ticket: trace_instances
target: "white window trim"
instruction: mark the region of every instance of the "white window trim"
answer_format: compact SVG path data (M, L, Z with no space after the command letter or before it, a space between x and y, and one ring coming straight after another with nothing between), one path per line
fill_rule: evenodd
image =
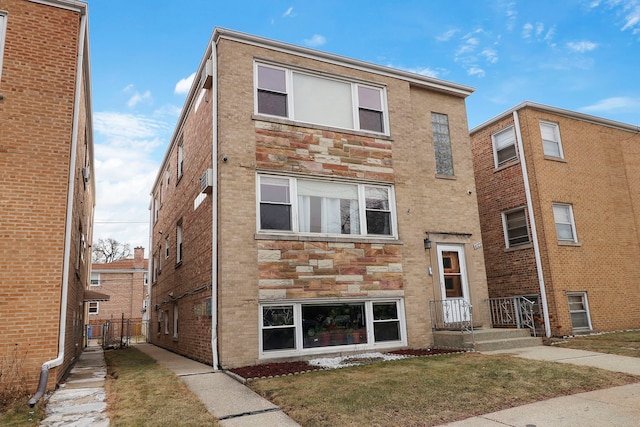
M176 229L176 264L178 264L182 262L183 258L183 226L181 222L177 224Z
M554 128L554 133L557 140L552 142L558 143L559 156L552 155L544 153L544 140L542 140L543 146L543 151L544 155L550 157L555 158L564 159L564 155L561 138L560 133L559 124L554 122L547 121L541 120L540 122L541 134L542 132L542 125L550 126Z
M184 149L183 142L181 141L177 149L177 181L176 183L180 180L184 173Z
M282 300L259 304L259 335L259 359L266 359L304 355L324 354L354 350L371 350L391 348L407 345L406 318L403 298L382 298L380 299L365 299L305 300ZM340 304L341 303L364 303L366 316L367 343L340 345L321 347L303 348L302 305ZM292 349L263 351L263 307L269 306L293 306L294 312L294 323L296 348ZM400 332L400 340L394 341L384 341L377 344L374 340L373 303L392 303L396 302Z
M569 208L570 223L572 231L573 239L561 239L557 234L557 226L556 229L556 233L558 242L569 242L578 243L578 239L573 210L572 204L564 203L552 203L552 211L554 218L554 226L556 226L557 222L555 217L555 213L553 211L553 207L558 206L565 206Z
M167 310L166 309L163 316L164 326L164 334L167 335L169 334L169 311Z
M165 246L164 250L165 254L165 259L168 259L170 255L169 244L169 236L165 237Z
M90 286L101 286L101 284L100 273L94 273L92 272L90 276ZM97 276L97 283L93 284L94 278L94 274L96 278Z
M98 315L99 313L99 302L97 301L90 301L88 307L88 314L91 315ZM91 304L94 303L95 303L95 312L92 312L91 309Z
M178 338L178 329L179 313L178 304L174 302L173 309L173 338Z
M517 138L513 124L491 135L493 156L494 160L494 167L499 168L511 163L519 159L518 155ZM508 132L512 132L514 136L513 144L515 149L515 156L500 163L499 164L498 157L498 152L496 148L495 138L496 136Z
M567 292L567 304L569 296L582 296L583 302L585 309L588 326L588 328L574 328L572 322L572 330L581 331L585 331L587 330L592 331L593 329L591 320L590 311L587 294L586 292ZM580 311L572 311L569 307L569 313L570 315L575 312L582 312Z
M254 111L256 115L290 120L317 126L325 126L340 129L346 129L352 131L372 133L389 136L389 114L386 87L358 81L324 73L317 73L275 65L264 62L254 61ZM293 88L293 73L308 75L317 78L321 78L351 84L352 100L353 128L342 128L335 126L318 123L306 122L301 122L295 118L295 114ZM287 98L287 117L274 116L258 112L258 66L262 66L285 71L285 87ZM380 90L383 120L383 127L384 131L382 133L370 130L360 128L359 117L359 109L358 86L368 87L373 89Z
M528 216L527 211L525 206L516 208L501 212L502 214L503 234L506 248L515 248L530 244L532 243L531 231L529 225ZM524 243L513 245L510 244L509 239L508 232L507 215L521 210L524 211L527 233L529 241Z
M388 184L351 182L347 181L327 180L303 177L300 178L280 175L262 174L256 174L256 229L258 234L280 234L323 237L338 237L360 239L372 238L381 239L398 239L396 206L394 186ZM320 182L339 183L350 185L356 185L358 188L358 194L360 225L360 234L339 234L299 232L297 185L298 179ZM261 186L260 179L261 176L285 179L289 181L289 195L291 210L291 230L261 230L260 223ZM366 225L365 187L383 187L389 190L389 196L390 218L392 230L390 235L367 234Z
M0 80L2 76L3 62L3 58L4 50L5 46L6 32L7 12L0 10Z

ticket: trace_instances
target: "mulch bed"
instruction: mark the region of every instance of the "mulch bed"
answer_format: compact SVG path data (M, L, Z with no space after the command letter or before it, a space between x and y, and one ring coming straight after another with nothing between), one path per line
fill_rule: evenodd
M325 368L310 365L305 361L295 361L291 362L280 362L261 364L230 369L228 371L245 380L283 376L320 370ZM423 349L406 349L389 352L388 353L407 356L426 356L458 353L460 350Z

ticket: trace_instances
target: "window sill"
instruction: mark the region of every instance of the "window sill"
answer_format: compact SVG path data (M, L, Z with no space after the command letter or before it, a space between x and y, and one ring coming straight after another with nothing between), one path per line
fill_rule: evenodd
M177 268L181 266L183 262L181 259L180 261L175 264L175 268Z
M513 159L503 164L496 167L495 166L494 173L495 173L513 166L519 164L521 160L517 159Z
M547 160L559 162L563 163L567 163L567 162L564 158L560 157L545 155L544 154L544 159Z
M582 243L578 242L568 241L558 241L558 245L561 246L571 246L578 247L582 246Z
M321 236L298 235L292 234L285 234L256 233L254 236L255 240L267 240L290 241L314 241L340 243L368 243L379 244L402 245L404 241L393 238L380 238L358 237Z
M457 180L457 177L454 175L450 175L436 174L435 177L437 179L453 180Z
M281 118L254 113L252 116L252 120L275 123L292 126L315 129L329 131L344 134L359 135L357 136L369 137L391 141L393 140L390 135L353 129L340 128L297 121L284 118Z
M506 248L505 247L504 252L512 252L525 249L529 249L533 247L532 243L526 243L528 244L523 244Z

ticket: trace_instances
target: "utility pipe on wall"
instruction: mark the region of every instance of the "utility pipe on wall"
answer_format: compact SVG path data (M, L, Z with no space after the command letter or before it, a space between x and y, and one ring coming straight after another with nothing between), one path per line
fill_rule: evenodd
M212 111L212 168L213 172L212 189L212 275L211 317L212 315L211 336L212 361L214 370L219 370L218 340L217 332L218 324L218 261L218 203L218 114L217 91L217 44L216 35L212 36L211 47L212 77L211 99Z

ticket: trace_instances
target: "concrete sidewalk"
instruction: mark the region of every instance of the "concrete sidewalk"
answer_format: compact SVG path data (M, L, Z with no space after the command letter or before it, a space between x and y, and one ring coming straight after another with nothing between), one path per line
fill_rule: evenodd
M189 389L201 399L209 411L220 420L220 424L224 427L273 427L300 426L285 414L281 409L229 376L222 372L213 370L211 366L200 363L150 344L136 344L135 348L147 354L153 358L161 365L173 371L186 384Z
M618 427L634 427L640 425L640 382L628 385L555 398L470 418L457 422L446 424L446 426L465 427L502 427L506 426L521 427L572 427L576 426L587 427L613 426ZM640 358L621 356L548 346L537 346L517 349L486 352L482 354L507 354L522 358L580 365L636 375L640 375Z

